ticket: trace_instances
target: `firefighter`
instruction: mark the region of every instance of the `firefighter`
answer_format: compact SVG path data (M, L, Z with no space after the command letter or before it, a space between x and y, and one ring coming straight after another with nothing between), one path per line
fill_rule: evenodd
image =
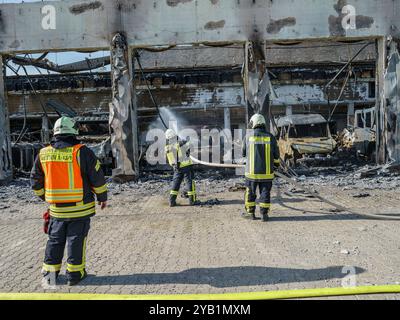
M182 181L185 179L186 189L185 196L189 198L189 202L191 206L198 204L196 196L196 188L194 179L193 164L190 158L190 152L189 143L184 140L180 140L174 130L168 129L166 132L166 139L167 143L165 149L167 161L174 171L171 191L169 201L170 207L176 207L176 201Z
M250 129L243 145L243 155L246 159L246 163L245 176L246 182L245 205L246 213L242 214L243 218L255 220L256 200L257 196L256 192L258 187L260 193L259 202L261 216L263 221L268 221L268 215L271 210L271 204L270 195L274 178L274 170L280 166L280 157L279 150L276 139L272 134L267 131L265 117L259 114L255 114L251 119L249 125Z
M60 272L65 245L67 245L67 274L68 285L72 286L77 284L87 276L85 265L87 238L90 225L90 217L95 216L95 195L102 210L107 207L107 189L100 162L92 151L77 140L78 130L78 125L72 118L62 117L56 121L54 128L54 136L49 147L41 149L35 161L31 174L31 183L34 193L49 204L50 219L47 232L48 236L42 273L47 284L53 284Z

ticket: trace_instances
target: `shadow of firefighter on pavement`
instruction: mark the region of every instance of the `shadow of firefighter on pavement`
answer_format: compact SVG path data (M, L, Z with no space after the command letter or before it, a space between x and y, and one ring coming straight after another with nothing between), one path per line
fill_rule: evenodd
M88 286L93 285L151 285L174 284L204 284L219 288L250 286L270 285L284 283L311 282L332 279L342 279L347 275L343 270L343 266L334 266L317 269L299 269L251 266L245 266L241 267L201 268L195 268L176 273L148 273L128 275L90 276L83 283ZM366 271L362 268L356 267L355 270L357 275Z

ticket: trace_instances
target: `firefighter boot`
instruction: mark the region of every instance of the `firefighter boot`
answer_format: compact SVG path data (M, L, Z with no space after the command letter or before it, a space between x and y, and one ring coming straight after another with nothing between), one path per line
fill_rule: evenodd
M241 217L248 220L256 220L255 213L253 212L247 212L245 213L241 213Z
M197 199L195 195L191 195L187 196L189 197L189 205L192 206L197 206L201 204L201 202L197 200Z
M169 201L169 206L172 207L176 207L177 203L176 202L177 196L175 195L171 195Z
M268 217L269 210L267 209L261 211L262 220L263 222L267 222L269 219L269 215Z
M68 281L68 286L74 286L81 282L83 280L87 277L87 273L86 270L83 270L83 273L80 278L74 277L75 278L70 278Z
M242 218L249 220L256 220L255 214L253 213L243 213L241 214Z
M47 286L54 286L57 284L57 280L59 275L59 271L55 272L42 271L43 278L42 283Z

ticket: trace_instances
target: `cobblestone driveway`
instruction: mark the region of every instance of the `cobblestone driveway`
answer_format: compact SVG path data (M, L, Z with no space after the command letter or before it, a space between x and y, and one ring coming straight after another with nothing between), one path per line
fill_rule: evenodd
M354 268L358 285L382 284L395 284L400 282L400 237L399 228L400 222L369 220L343 213L332 214L329 207L302 194L291 194L282 189L274 188L274 207L270 223L243 220L238 216L242 210L242 192L226 192L205 196L206 187L200 185L201 200L217 198L221 204L192 208L184 205L172 208L167 207L166 196L159 194L138 197L128 189L111 197L110 207L93 218L88 242L87 267L90 276L79 287L67 288L65 276L61 276L59 286L54 290L45 290L42 286L40 272L47 236L42 233L41 214L47 206L36 201L20 201L17 195L3 200L3 208L0 212L0 292L67 292L143 294L214 293L342 286L345 265ZM324 193L345 204L374 212L385 210L400 212L400 206L397 192L375 190L366 198L355 200L350 191L342 191L334 187L325 188ZM394 295L384 295L383 298L399 298Z

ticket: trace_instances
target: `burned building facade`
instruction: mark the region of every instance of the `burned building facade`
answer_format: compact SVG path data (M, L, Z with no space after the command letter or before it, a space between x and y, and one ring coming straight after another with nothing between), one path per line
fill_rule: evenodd
M250 102L252 74L257 70L260 84L266 75L271 85L262 111L269 119L296 114L320 114L328 121L333 136L347 128L366 127L375 130L376 162L400 161L398 89L398 23L395 16L400 6L396 1L329 1L316 5L307 0L274 2L265 0L215 1L109 1L63 1L0 5L2 31L0 35L3 75L0 80L0 147L0 181L8 181L12 176L12 163L17 170L29 171L35 154L51 137L52 123L62 114L74 117L82 124L81 138L94 148L114 177L133 179L140 173L140 163L146 148L146 131L159 120L159 112L172 112L184 121L185 125L196 130L207 128L245 129L250 114L254 112ZM100 59L88 59L65 65L57 65L46 58L47 52L108 50L110 55ZM21 71L27 64L53 73L29 74ZM4 71L12 64L22 67L11 75ZM111 72L92 70L110 64ZM355 16L345 15L349 6L355 8ZM33 59L22 54L39 53L39 58ZM29 21L30 29L22 22Z

